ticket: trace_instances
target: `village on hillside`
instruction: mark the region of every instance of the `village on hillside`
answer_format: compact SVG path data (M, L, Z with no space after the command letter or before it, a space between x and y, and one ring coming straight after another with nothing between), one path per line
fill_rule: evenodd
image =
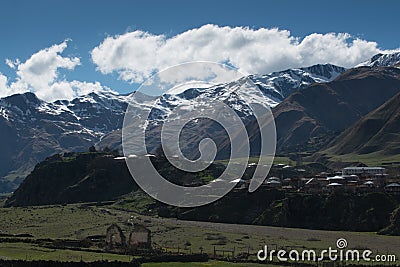
M400 195L400 180L396 177L392 177L387 173L387 169L383 167L346 167L339 171L331 173L323 172L313 175L301 175L307 171L301 168L284 164L275 164L273 167L276 173L282 174L279 176L268 176L263 183L261 187L281 189L287 191L292 191L316 194L336 192L358 193L377 192L386 192L392 194L396 194ZM248 188L250 181L243 179L239 179L235 190L239 190ZM257 166L254 162L248 165L249 170ZM296 173L291 178L290 173Z

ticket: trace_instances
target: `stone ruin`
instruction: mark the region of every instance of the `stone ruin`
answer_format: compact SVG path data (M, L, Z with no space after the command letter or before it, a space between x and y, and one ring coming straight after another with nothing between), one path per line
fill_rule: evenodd
M105 241L107 250L123 252L134 252L139 250L143 250L147 251L152 249L151 236L151 231L143 225L138 224L134 224L132 229L129 234L129 238L127 240L121 228L117 224L113 224L107 228L106 237Z
M111 226L107 228L106 237L106 247L108 250L112 250L125 248L126 243L126 239L124 233L123 233L121 228L116 224L112 224Z
M151 249L151 231L147 228L142 225L136 224L133 227L132 231L130 232L129 237L127 244L128 249L132 250L143 249Z

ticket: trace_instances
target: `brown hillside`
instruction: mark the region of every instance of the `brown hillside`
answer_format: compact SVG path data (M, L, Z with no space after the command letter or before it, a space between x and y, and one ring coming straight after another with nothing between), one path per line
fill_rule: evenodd
M273 110L277 129L277 136L278 140L277 147L280 153L300 151L315 151L326 145L333 138L367 114L380 106L400 91L400 69L388 67L380 68L361 67L348 70L332 82L323 84L315 84L300 91L294 93L287 98Z

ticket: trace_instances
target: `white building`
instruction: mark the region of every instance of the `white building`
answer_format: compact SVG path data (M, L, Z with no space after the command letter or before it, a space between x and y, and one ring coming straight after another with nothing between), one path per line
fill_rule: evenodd
M264 182L264 184L270 187L279 187L281 186L281 182L279 178L277 177L269 177L271 178L267 178Z
M374 176L375 175L382 175L384 174L386 169L382 167L347 167L342 170L342 175L359 175L363 176L370 175Z

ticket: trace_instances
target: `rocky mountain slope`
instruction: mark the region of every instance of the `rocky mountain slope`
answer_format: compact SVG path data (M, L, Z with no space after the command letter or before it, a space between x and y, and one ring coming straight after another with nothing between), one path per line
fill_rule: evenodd
M358 67L360 68L351 69L338 76L334 81L322 84L314 84L303 90L295 92L278 105L273 111L277 128L278 142L278 146L279 152L296 152L309 151L313 152L325 146L330 140L367 114L384 103L400 91L400 69L389 67L379 67L375 68L367 67Z
M34 169L24 180L18 188L6 202L5 206L31 206L85 202L114 200L122 196L138 189L138 187L131 175L125 162L125 158L118 155L117 151L101 152L97 152L92 147L91 151L78 153L72 152L56 154L48 158L36 165ZM152 157L152 162L157 170L167 179L173 183L185 186L196 186L205 184L210 177L218 177L225 170L225 166L221 164L213 164L203 171L196 173L185 172L177 169L169 163L167 159L161 154L157 157ZM139 165L144 157L139 157L135 159Z

